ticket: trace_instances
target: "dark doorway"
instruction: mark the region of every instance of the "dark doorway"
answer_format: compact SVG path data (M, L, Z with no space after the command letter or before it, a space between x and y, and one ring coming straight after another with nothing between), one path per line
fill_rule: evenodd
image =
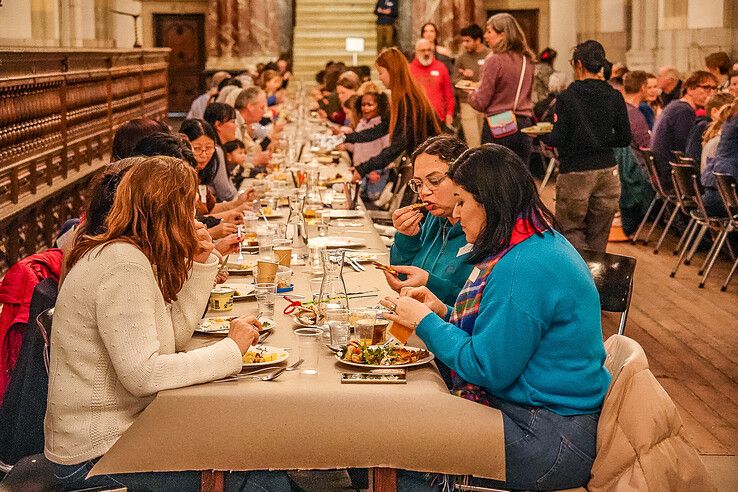
M170 117L184 117L188 111L193 100L203 92L205 88L204 78L205 56L204 31L204 16L200 14L173 15L165 14L154 14L154 24L155 42L157 47L167 47L171 49L169 60L169 111Z
M526 37L528 44L532 51L538 54L539 50L538 36L539 32L539 9L518 9L516 10L487 10L487 18L498 13L509 13L515 18L520 25Z

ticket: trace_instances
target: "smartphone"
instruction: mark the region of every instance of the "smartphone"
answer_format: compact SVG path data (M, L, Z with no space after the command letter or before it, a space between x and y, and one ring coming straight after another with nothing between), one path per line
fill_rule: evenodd
M341 383L352 384L370 383L381 384L406 384L407 380L404 372L400 374L364 373L341 373Z
M388 273L396 277L399 276L399 272L398 272L391 267L387 265L385 265L375 260L370 261L375 267Z

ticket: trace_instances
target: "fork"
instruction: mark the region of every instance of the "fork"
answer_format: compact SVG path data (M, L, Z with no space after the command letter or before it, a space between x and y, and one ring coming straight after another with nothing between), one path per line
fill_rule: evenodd
M348 258L351 263L359 270L356 271L362 271L362 272L366 270L366 268L362 265L355 259L349 256Z
M212 382L218 383L229 382L241 380L252 380L267 381L271 381L275 379L285 372L286 368L282 368L266 375L252 374L243 374L217 380Z

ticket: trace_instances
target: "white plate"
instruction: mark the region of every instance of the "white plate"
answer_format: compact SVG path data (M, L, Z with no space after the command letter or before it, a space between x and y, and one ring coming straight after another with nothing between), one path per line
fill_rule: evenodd
M406 368L419 366L427 364L434 360L434 354L429 352L429 356L425 358L421 359L416 362L407 364L389 365L367 364L357 363L341 359L338 353L335 354L336 359L341 363L346 365L363 368ZM411 350L422 350L414 347L406 347L404 348Z
M316 237L309 239L309 247L343 248L347 248L364 247L366 244L366 240L360 238L333 236L325 236L323 237Z
M387 262L388 253L382 253L360 252L347 252L346 256L352 259L361 263L370 262L374 261Z
M292 315L291 317L293 322L301 327L314 328L318 328L321 326L314 324L307 324L301 321L296 315Z
M244 275L251 274L252 270L256 267L256 260L249 258L245 258L243 263L238 263L234 261L229 261L227 265L227 269L229 274L236 275Z
M330 210L330 216L332 219L345 218L363 218L366 214L366 212L362 210Z
M289 354L286 350L266 345L257 345L249 349L250 352L277 353L279 354L276 360L266 362L242 363L242 367L246 368L261 367L275 365L281 363L289 358Z
M225 336L227 335L230 329L230 321L238 316L217 316L215 317L208 317L201 319L195 331L196 333ZM261 334L273 330L276 325L274 321L268 318L260 319L263 326L259 333Z
M241 285L224 285L224 287L232 288L236 291L233 298L234 302L249 299L253 297L255 288L253 284L243 284Z
M332 227L363 227L366 225L365 223L360 221L342 220L336 220L338 221L331 222L330 225Z

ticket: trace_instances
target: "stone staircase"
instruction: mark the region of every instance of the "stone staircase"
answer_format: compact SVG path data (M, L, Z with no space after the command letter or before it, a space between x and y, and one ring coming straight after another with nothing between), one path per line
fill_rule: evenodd
M375 0L296 0L294 43L293 73L297 79L312 82L316 73L325 67L325 63L330 60L341 61L352 66L352 54L345 51L345 37L361 37L365 39L365 51L358 56L358 64L373 66L376 55L376 17L373 12Z

